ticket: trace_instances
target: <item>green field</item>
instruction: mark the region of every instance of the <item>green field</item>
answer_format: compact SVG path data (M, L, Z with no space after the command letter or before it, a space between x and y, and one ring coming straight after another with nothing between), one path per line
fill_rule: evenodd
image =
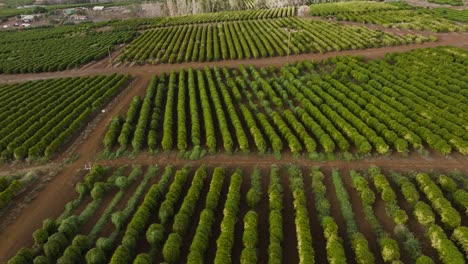
M69 26L53 28L38 29L34 29L17 32L9 31L0 33L0 73L12 74L17 73L53 71L59 71L78 67L89 62L101 59L108 55L109 48L112 51L116 45L129 42L137 33L126 31L116 31L98 32L91 29L86 26Z
M0 264L200 264L204 263L225 264L345 264L404 263L427 264L466 264L468 255L468 11L425 3L354 1L316 0L155 0L125 7L85 12L81 9L56 24L58 11L29 26L2 27L0 36ZM29 11L11 8L16 4L27 4L31 0L0 0L0 17ZM93 3L46 5L48 10L77 6L112 5L129 3ZM150 14L164 14L158 17L144 17Z
M26 158L30 160L39 159L45 157L49 159L55 156L78 130L86 124L90 115L97 112L101 106L109 100L126 83L128 76L114 74L115 75L108 76L55 79L42 81L37 81L7 85L0 85L0 98L2 98L0 130L1 139L0 144L1 160L6 161L13 159L21 160Z
M150 166L146 168L137 165L112 168L95 165L76 187L76 199L69 201L58 218L49 218L33 233L34 243L33 247L20 249L9 263L33 262L38 263L122 263L151 263L155 261L169 263L229 263L239 261L243 263L299 263L348 262L367 263L400 261L404 260L417 263L432 263L431 257L446 263L464 263L468 247L467 241L468 229L461 224L462 215L466 214L467 205L466 179L462 174L454 172L448 176L441 173L423 173L401 174L396 172L384 173L377 166L362 170L337 170L325 173L318 167L309 168L292 165L281 167L276 165L254 169L199 166L182 168ZM382 221L375 206L378 201L385 209L385 218L396 227L393 231ZM422 225L424 235L414 229L414 225ZM332 203L329 197L336 194L336 201ZM408 206L400 207L402 200ZM364 229L363 224L369 225L370 229ZM351 194L358 200L350 200ZM294 234L293 240L286 234ZM291 247L283 247L287 242ZM350 252L344 252L350 246Z
M125 117L115 117L103 142L108 152L117 144L120 152L133 148L136 152L147 147L151 151L176 149L182 151L190 149L199 152L201 147L213 153L220 149L227 152L240 151L275 152L290 151L296 154L305 152L315 156L319 153L354 152L361 154L399 152L428 148L446 154L457 152L468 155L468 136L466 132L467 74L465 50L446 47L434 49L424 49L402 54L388 54L385 60L374 60L367 62L351 57L339 57L319 63L306 61L278 68L265 68L257 69L247 66L234 69L207 67L203 70L186 69L152 79L144 99L135 96Z
M313 5L310 8L310 15L317 16L330 17L340 21L347 21L360 22L368 24L378 24L386 27L418 30L422 31L443 32L468 31L468 25L455 23L449 20L462 21L467 11L451 11L418 9L401 3L391 4L375 2L343 2L341 3L329 3Z
M279 18L271 20L252 20L236 22L228 22L205 25L192 25L160 28L147 31L135 39L123 52L119 59L125 62L150 63L176 63L194 61L209 61L258 58L293 54L325 52L397 45L428 41L428 38L409 34L403 36L399 36L355 26L344 26L334 23L293 18Z

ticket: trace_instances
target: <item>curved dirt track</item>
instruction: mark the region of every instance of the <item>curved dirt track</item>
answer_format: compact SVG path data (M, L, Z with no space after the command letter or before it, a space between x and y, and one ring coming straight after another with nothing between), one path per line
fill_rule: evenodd
M37 198L30 203L27 208L19 213L14 223L0 229L0 263L6 262L20 247L32 245L33 241L31 234L40 226L45 218L58 216L62 211L66 202L75 197L74 186L80 179L85 165L95 162L109 121L115 115L124 112L134 96L139 95L144 95L151 74L158 74L177 70L182 67L202 68L206 66L235 67L241 64L257 66L279 66L288 62L287 57L273 57L254 60L242 60L199 63L167 64L136 66L124 66L113 68L107 67L103 61L88 65L81 69L59 72L32 74L8 75L0 75L0 83L4 83L62 77L83 76L99 74L122 73L135 75L135 81L108 105L105 113L101 113L90 123L81 137L77 139L67 153L76 153L79 157L73 164L64 165L63 169L40 193ZM375 157L363 160L351 161L329 161L315 162L305 158L295 158L285 153L280 161L271 156L246 155L242 154L209 156L196 161L190 161L178 158L177 153L162 153L154 156L143 154L132 157L124 157L113 160L97 161L105 165L114 166L136 163L145 165L150 164L172 164L176 165L189 164L196 166L202 164L233 166L268 166L272 164L285 165L293 163L303 166L319 165L325 167L330 167L346 169L353 168L365 168L373 164L389 169L402 170L431 170L435 168L446 171L457 168L468 173L468 158L457 155L449 157L434 155L427 157L412 155L406 158L394 156L386 157ZM468 33L452 33L450 34L433 34L439 37L439 41L420 44L372 49L344 51L321 54L309 54L293 55L289 56L289 62L306 59L311 60L318 60L337 56L350 55L360 55L367 59L383 58L387 52L402 52L414 49L447 45L468 48ZM67 157L63 156L55 160L50 166L58 166ZM0 171L20 169L14 166L0 166Z

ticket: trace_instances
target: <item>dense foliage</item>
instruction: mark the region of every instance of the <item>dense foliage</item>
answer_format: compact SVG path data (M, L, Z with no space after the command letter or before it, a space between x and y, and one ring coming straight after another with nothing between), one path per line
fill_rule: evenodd
M166 16L151 18L141 18L133 19L102 22L98 23L101 25L106 25L114 27L116 29L144 29L162 27L183 25L196 24L214 23L232 21L252 20L259 19L269 19L295 16L296 11L294 7L282 7L280 8L248 10L240 10L219 12L203 13L175 16Z
M310 52L318 52L322 53L337 50L361 49L371 47L377 47L425 41L429 39L420 36L408 35L398 36L368 29L364 27L348 26L342 26L338 24L320 21L295 18L282 18L271 20L249 20L234 22L224 22L216 24L175 26L149 30L138 37L127 47L120 56L118 60L141 63L175 63L195 61L211 61L258 58Z
M260 164L258 168L212 167L204 165L191 169L187 166L175 169L171 166L161 169L156 166L124 166L114 169L95 164L76 187L76 198L68 202L59 217L46 219L33 234L34 246L22 249L7 263L87 263L91 264L126 263L150 263L153 259L161 258L167 263L189 263L194 264L211 262L220 263L282 263L287 259L299 263L312 263L326 259L329 263L348 263L352 257L356 263L373 263L377 261L398 262L400 255L399 249L404 250L414 263L432 263L430 258L438 258L443 263L463 263L468 246L467 229L461 225L454 229L439 225L431 206L412 196L405 196L412 201L403 209L409 213L414 212L414 219L423 226L424 235L413 236L407 223L394 221L396 229L392 230L373 214L375 204L382 198L389 217L393 211L398 212L402 187L416 183L415 192L425 182L423 189L430 189L427 174L403 175L395 173L385 174L376 167L361 171L343 171L304 167L293 164L282 166ZM419 246L418 239L435 249L431 251ZM368 237L376 235L377 245L369 245ZM284 252L298 248L294 256L283 256ZM264 185L268 184L268 195L261 195ZM365 217L358 224L356 216L363 213ZM351 254L345 253L345 245L350 245ZM393 195L384 193L395 193L398 203L394 204ZM0 180L0 190L8 187ZM452 199L450 194L445 194L445 199ZM367 224L372 228L367 230L363 228ZM250 199L260 194L260 199ZM443 176L443 182L451 182ZM424 196L430 192L420 191ZM338 203L331 204L332 199Z
M0 144L1 160L8 160L13 159L20 160L27 158L31 160L43 157L50 158L63 149L66 142L81 128L86 124L90 115L99 111L102 106L123 87L129 78L129 76L113 74L108 76L69 78L53 79L0 86L0 96L2 103L0 107L2 112L0 119Z
M31 183L36 180L38 175L34 172L29 172L25 174L23 173L18 174L2 176L0 178L0 212L4 208L8 206L15 197L24 190Z
M447 8L429 8L431 9L426 9L418 10L418 13L426 13L430 14L434 16L441 17L450 20L461 22L468 23L468 10L458 10Z
M400 54L388 54L385 60L375 60L364 62L358 58L338 57L320 63L304 61L278 68L258 68L241 66L237 69L217 68L199 70L187 69L161 76L150 83L143 105L137 102L130 106L127 119L142 121L142 126L133 134L123 129L120 136L125 138L119 148L129 148L128 142L140 142L134 150L144 149L146 145L151 152L158 150L194 150L186 154L186 158L198 158L201 147L213 153L220 149L228 152L239 151L251 151L280 153L288 150L295 154L306 152L311 154L355 151L359 155L374 153L385 154L394 151L402 153L427 147L445 155L455 151L464 154L468 154L468 135L465 130L467 104L465 84L468 75L465 59L466 51L454 48L442 47L434 49L423 49ZM118 118L110 124L108 134L116 135L122 121ZM107 150L115 146L108 143L115 140L103 139ZM134 116L141 111L140 117Z
M462 17L467 15L462 11L455 11L417 9L408 5L400 4L385 3L366 1L360 1L358 2L351 2L329 3L319 4L311 6L310 11L311 15L331 17L341 20L377 24L387 27L395 28L421 30L427 30L436 32L468 31L468 25L461 25L448 20L452 20L464 22Z
M108 55L108 49L114 49L115 45L129 42L136 34L129 31L109 31L99 32L86 27L66 26L65 27L38 29L32 29L19 32L0 32L0 73L12 74L29 72L34 73L52 71L61 71L74 68L92 61L101 59Z
M461 0L428 0L428 2L438 4L442 4L456 6L461 6L463 5L463 1Z

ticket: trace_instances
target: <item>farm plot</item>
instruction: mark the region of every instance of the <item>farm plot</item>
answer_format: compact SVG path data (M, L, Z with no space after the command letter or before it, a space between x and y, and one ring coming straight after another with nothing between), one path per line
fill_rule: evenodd
M175 150L186 151L186 157L196 158L208 150L211 154L218 151L267 152L279 153L289 151L295 154L307 153L314 157L318 154L354 153L359 155L384 154L394 151L401 153L428 148L446 155L453 152L468 154L467 77L466 50L447 47L441 47L387 55L385 60L364 61L351 57L338 57L320 62L304 61L279 68L257 69L244 65L237 69L217 68L206 68L202 70L187 69L152 78L144 98L135 97L125 116L115 116L110 125L103 141L106 152L116 151L121 154L128 150L136 152L147 149L151 152Z
M282 18L295 16L295 7L283 7L281 8L277 8L254 10L231 11L196 14L183 16L148 18L142 18L118 21L99 22L98 25L107 25L118 28L147 29L168 26L190 25L197 24L215 23L233 21Z
M213 13L199 14L184 16L168 17L162 18L158 21L152 24L152 26L171 26L187 24L212 23L221 22L244 20L267 19L288 17L295 16L295 6L288 7L267 9L253 10L249 10L222 12Z
M269 9L286 6L290 4L291 4L291 2L287 0L266 0L262 1L252 0L242 0L243 3L245 8L247 9L264 8ZM322 3L327 2L337 2L352 1L350 0L304 0L299 3L303 5Z
M289 53L296 54L311 52L323 52L356 49L361 49L375 47L390 46L428 41L426 37L411 35L399 36L355 26L342 26L336 23L307 20L295 18L281 18L269 20L253 20L204 25L191 25L160 28L147 31L134 40L123 52L118 59L123 62L150 63L177 63L195 61L210 61L258 58L277 56L285 56Z
M432 12L426 12L415 10L398 10L400 7L385 3L361 2L347 2L345 3L330 3L314 5L310 9L310 14L317 16L332 17L338 20L377 24L387 27L425 31L440 32L468 31L468 25L458 24L448 20L437 14L431 15Z
M439 259L442 263L463 264L468 253L466 218L466 178L458 172L453 172L447 176L443 174L381 172L381 168L373 167L360 171L298 167L294 165L283 167L273 166L261 168L188 167L152 166L145 168L139 165L111 168L95 165L76 187L77 198L69 202L58 217L45 219L42 226L33 233L34 245L25 245L8 263L28 262L43 263L228 263L236 262L247 263L366 263L403 261L409 263L433 263L432 259Z
M123 31L95 32L90 29L80 29L77 27L63 27L56 29L33 29L21 32L0 32L0 73L12 74L16 73L58 71L74 68L92 61L100 59L107 55L109 49L113 49L115 45L129 42L135 36L135 32Z
M0 178L0 211L8 206L16 196L20 193L31 183L37 180L37 174L33 172L23 174L17 174L2 176Z
M444 18L450 20L461 22L468 23L468 10L457 10L446 8L432 8L430 9L424 9L418 10L418 12L431 14L431 15Z
M118 90L122 88L129 78L129 76L113 74L109 76L71 78L55 79L14 84L10 85L0 85L0 96L2 103L0 107L0 147L1 159L4 161L12 159L22 160L26 158L30 159L51 158L64 147L64 143L72 137L79 129L85 125L90 115L95 112L115 94Z
M463 1L461 0L428 0L428 2L438 4L445 4L455 6L461 6L463 5Z
M310 14L316 16L325 16L336 15L345 13L360 14L378 11L397 10L401 8L396 5L389 3L378 2L362 1L352 1L350 2L324 3L312 5L310 8Z

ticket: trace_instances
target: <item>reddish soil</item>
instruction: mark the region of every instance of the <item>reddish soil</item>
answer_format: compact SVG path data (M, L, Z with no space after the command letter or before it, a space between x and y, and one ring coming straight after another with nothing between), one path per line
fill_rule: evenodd
M343 244L345 251L346 258L348 261L348 263L355 263L355 255L352 249L351 240L347 239L348 235L347 234L345 222L343 217L341 213L340 207L336 192L332 187L333 185L332 177L327 176L324 180L324 184L329 187L327 187L327 191L326 196L330 203L330 214L334 219L339 228L338 231L339 236L343 239ZM320 169L325 175L331 175L331 169L327 168L328 169Z
M315 208L315 197L312 191L312 180L310 174L310 169L308 166L303 172L304 184L305 194L308 198L307 203L307 207L309 219L309 223L312 236L313 246L315 253L315 263L327 263L326 244L326 240L323 233L323 229L319 220L317 211Z
M261 169L261 173L262 177L261 176L262 194L261 199L259 203L262 206L257 206L256 211L258 215L259 222L260 222L258 230L258 234L261 239L259 239L258 250L258 263L268 263L268 247L270 242L269 237L269 224L267 224L269 217L269 198L268 194L269 176L270 172L269 168L265 168Z
M201 213L206 207L206 198L210 188L210 185L212 178L213 171L210 167L208 170L208 176L205 180L204 186L202 190L201 194L197 202L195 210L190 222L191 223L188 229L187 233L184 237L184 242L181 249L181 253L183 257L181 260L181 263L186 263L186 257L188 256L189 250L197 229L200 218Z
M422 253L428 256L436 256L437 254L436 250L432 247L430 242L425 236L425 228L417 222L413 214L413 210L411 205L407 202L406 202L400 189L391 179L387 177L393 189L396 192L398 201L397 202L401 209L405 210L408 216L408 220L407 225L409 229L415 236L419 240L421 247ZM441 263L438 258L433 258L435 263Z
M215 212L215 220L211 230L212 231L211 235L208 249L205 255L205 260L212 260L215 258L217 245L216 242L217 237L219 237L220 233L220 225L223 218L223 211L224 205L226 201L228 191L230 182L230 177L234 171L226 168L223 187L219 198L217 210Z
M340 175L341 175L347 191L350 197L350 201L352 205L356 223L360 232L365 236L368 241L370 250L372 251L375 258L376 262L383 263L383 260L381 256L380 249L378 242L378 238L371 226L370 222L366 219L363 205L360 197L358 192L352 187L352 181L348 170L340 170Z
M281 183L283 186L283 232L284 234L282 246L283 246L283 263L299 263L299 258L297 248L297 240L294 220L295 212L293 206L293 196L290 188L289 187L289 176L287 171L285 167L281 167L280 170Z

